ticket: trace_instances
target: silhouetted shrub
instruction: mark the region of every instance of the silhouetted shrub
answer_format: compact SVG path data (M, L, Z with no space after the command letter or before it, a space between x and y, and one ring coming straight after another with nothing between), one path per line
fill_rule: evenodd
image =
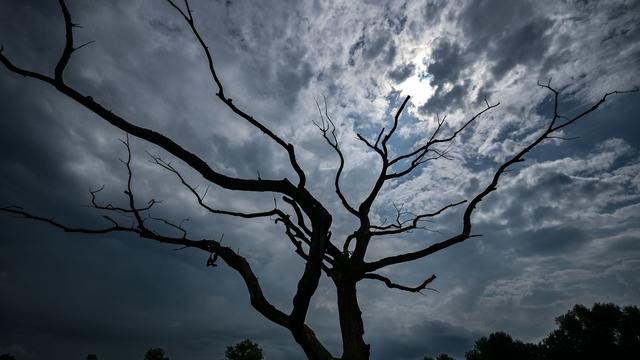
M227 347L225 354L225 360L263 360L264 358L262 350L257 344L250 340L247 339L231 347Z
M164 350L160 348L152 348L147 351L147 352L145 356L145 360L170 360L169 358L165 356Z

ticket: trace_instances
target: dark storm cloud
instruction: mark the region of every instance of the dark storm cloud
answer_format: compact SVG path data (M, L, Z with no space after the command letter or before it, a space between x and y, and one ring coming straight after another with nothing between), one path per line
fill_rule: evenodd
M551 20L543 18L534 19L518 28L514 29L507 35L502 38L495 39L493 43L489 46L488 53L489 58L496 63L490 68L495 78L499 80L509 71L513 69L516 65L532 65L541 61L545 56L551 38L547 33L553 24Z
M352 66L356 65L355 64L355 58L356 54L364 48L365 42L365 37L363 33L352 45L351 45L348 52L349 56L347 63Z
M419 111L423 113L428 113L430 114L446 112L447 109L461 108L469 92L469 82L464 82L462 83L453 85L450 90L445 90L442 86L437 89L433 97L430 98L426 103L419 107Z
M384 16L388 26L393 32L396 35L400 34L404 30L408 17L406 13L407 2L404 2L400 8L396 11L389 6L389 4L385 4Z
M353 66L360 62L358 58L361 57L364 64L368 64L378 59L380 59L384 65L391 65L395 59L397 51L396 43L392 38L389 30L395 26L391 23L387 23L378 28L375 26L373 30L365 28L362 29L362 33L349 48L347 64Z
M424 8L422 9L424 13L424 20L428 23L432 23L436 22L439 18L442 12L445 8L448 2L444 0L429 0L424 3Z
M432 76L432 84L437 86L436 94L420 109L424 112L442 112L448 109L459 108L461 104L474 102L486 98L490 93L490 84L501 79L518 65L526 66L536 70L546 58L546 53L552 39L550 31L554 24L550 19L537 15L527 1L479 1L469 3L460 13L456 20L464 31L464 42L469 44L462 47L462 39L452 38L440 38L428 60L427 72ZM484 85L485 90L479 92L476 99L465 98L470 92L468 74L465 70L484 59L488 61L492 77ZM454 85L450 91L443 91L443 85L448 83ZM500 21L486 21L486 19L500 19Z
M285 47L282 52L286 62L276 69L276 79L273 80L277 84L281 84L281 96L286 98L288 96L292 94L296 95L303 89L307 87L314 74L311 64L305 60L306 50L299 46L287 44L288 46ZM292 98L297 99L297 95Z
M471 2L462 12L458 21L460 21L470 45L467 51L475 57L484 52L492 63L491 70L495 78L499 80L509 71L519 64L526 65L536 64L544 58L551 39L549 32L554 22L547 18L539 17L528 1L507 1L498 0ZM501 19L498 21L486 21L486 19Z
M377 359L411 360L424 358L426 356L431 356L435 358L438 354L444 353L461 358L463 356L465 349L471 349L475 340L480 336L480 333L470 331L464 328L455 326L445 322L439 321L426 321L411 328L406 336L394 333L393 336L388 336L381 339L375 339L379 347L372 350L372 358Z
M545 255L566 252L576 248L581 244L585 244L586 235L580 228L564 227L553 227L555 228L538 229L520 234L515 236L524 246L517 249L522 255L527 256Z
M363 57L367 60L372 60L379 56L386 47L390 39L390 36L386 34L381 34L373 39L367 39L364 45L363 52Z
M506 0L483 0L470 2L461 12L457 19L465 33L471 40L471 49L476 50L484 49L501 38L507 35L522 22L522 19L529 19L534 14L534 10L531 4L528 0L518 0L514 1Z
M427 68L427 72L433 77L432 83L435 85L440 86L447 83L456 83L461 75L462 70L466 68L470 63L465 59L465 55L460 47L458 43L444 39L433 49L431 62Z
M434 95L426 103L419 107L419 111L423 113L441 113L450 108L454 109L461 106L469 92L469 82L464 79L463 72L472 62L467 59L466 55L458 44L445 39L441 39L433 51L431 61L426 70L430 77L432 85L437 87ZM445 88L445 85L451 85L449 89Z
M405 80L413 74L415 69L415 64L411 63L407 64L405 64L398 67L389 72L389 77L398 83L400 83Z

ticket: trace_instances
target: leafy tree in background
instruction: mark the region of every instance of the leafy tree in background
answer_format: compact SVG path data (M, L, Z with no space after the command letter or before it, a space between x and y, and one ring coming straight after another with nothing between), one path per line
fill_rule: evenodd
M264 360L263 352L259 345L248 339L246 339L239 343L234 346L227 347L225 354L225 360Z
M524 343L518 340L514 340L511 336L503 332L497 332L489 335L489 337L482 337L476 341L474 348L465 354L467 360L511 360L515 359L522 360L535 360L540 359L541 352L539 346L534 344Z
M169 358L165 356L165 353L163 349L159 348L151 348L146 352L144 360L170 360Z
M640 358L640 308L633 306L626 306L622 308L613 304L602 304L596 303L590 309L582 305L575 305L573 309L555 319L560 328L553 331L539 344L524 343L503 332L497 332L477 340L473 349L465 354L467 360L507 360L511 359L528 360L599 359L634 360Z
M559 328L542 341L548 359L636 359L640 358L640 308L633 306L626 306L622 308L613 304L596 304L590 309L582 305L575 305L573 309L556 319Z
M127 141L128 160L124 161L128 174L125 207L100 203L95 197L99 190L91 192L93 207L104 212L105 226L101 228L78 227L60 223L50 216L37 216L15 205L0 209L5 212L47 223L64 231L86 234L127 233L164 243L202 250L209 258L207 265L214 266L219 258L241 276L249 293L251 305L268 320L288 330L310 360L368 360L371 354L364 337L365 330L356 289L361 280L376 281L393 289L414 293L425 291L436 278L435 274L425 276L424 282L414 285L404 285L385 276L385 268L420 260L479 235L473 232L472 216L478 205L497 189L503 175L516 164L523 162L532 150L550 139L560 139L569 127L597 109L619 90L606 93L582 112L570 115L560 113L558 108L560 93L548 83L538 85L551 96L554 111L543 128L494 169L478 191L467 199L455 198L429 209L421 209L415 214L404 211L398 206L392 223L378 222L372 208L385 185L409 178L428 163L448 158L448 148L483 114L498 106L485 100L485 105L460 124L451 124L439 117L433 132L409 149L393 149L401 116L410 98L405 98L387 125L371 138L357 133L357 138L378 156L380 170L362 199L344 193L340 180L345 164L345 156L326 106L319 110L318 130L339 159L337 172L328 191L335 192L347 216L354 217L356 225L343 237L333 236L333 213L309 190L308 181L313 181L303 169L298 160L295 146L268 127L267 122L244 111L225 91L223 77L217 72L212 52L199 32L189 2L166 1L193 36L207 64L206 70L217 98L238 120L246 122L262 133L285 154L294 176L290 178L244 178L228 173L216 165L220 159L207 159L196 154L170 136L142 126L135 118L127 118L128 112L107 108L106 99L95 98L67 80L65 72L75 51L85 46L74 43L74 22L64 0L59 0L64 22L65 45L51 74L32 71L15 63L0 50L0 60L7 70L47 85L127 134L154 144L214 186L231 191L277 194L286 204L286 208L281 208L269 201L261 211L249 212L215 208L204 200L205 194L189 183L178 169L158 155L152 157L152 161L177 179L201 206L211 214L244 218L270 218L283 227L283 238L304 262L304 269L300 274L290 312L277 307L265 296L258 276L247 259L215 238L192 238L179 222L150 217L149 211L159 201L151 200L142 206L132 186L131 150ZM452 208L461 208L458 225L450 231L451 237L426 242L421 248L378 258L368 258L367 253L372 240L409 233ZM308 324L308 312L323 272L335 285L343 354L337 358L327 349ZM174 232L161 231L158 226L169 226ZM166 359L160 352L157 358L147 356L147 360ZM123 214L134 220L118 220Z

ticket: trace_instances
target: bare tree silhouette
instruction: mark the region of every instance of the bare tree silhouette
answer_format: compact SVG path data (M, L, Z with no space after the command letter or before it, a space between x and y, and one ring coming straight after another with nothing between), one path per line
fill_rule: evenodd
M485 100L484 108L457 128L445 127L445 119L438 119L437 127L430 137L406 153L393 155L389 145L398 127L399 119L409 100L408 95L397 110L388 129L382 128L374 140L357 133L357 138L380 157L381 169L374 184L362 202L354 205L343 192L339 181L345 164L345 157L336 136L336 128L326 107L318 106L320 120L315 124L328 144L339 157L339 166L334 181L334 189L345 210L357 219L358 227L341 242L332 238L332 213L307 190L307 176L297 160L295 147L273 131L260 120L237 106L225 92L222 81L215 69L212 53L198 30L188 0L182 6L171 0L167 0L191 31L207 60L209 73L219 99L228 109L263 133L286 152L297 179L253 179L230 176L215 169L204 159L194 154L167 135L142 127L101 105L99 101L66 83L63 76L72 55L86 44L75 46L74 41L74 23L64 0L58 0L64 18L66 42L52 76L23 68L13 62L0 50L0 61L11 72L46 83L128 135L124 142L129 156L124 162L128 172L127 190L128 205L124 207L100 204L96 198L99 190L91 192L92 206L103 211L109 226L101 228L74 227L11 205L0 210L4 212L46 223L68 232L88 234L130 233L163 243L199 249L210 255L207 265L214 266L219 259L239 273L247 288L252 306L267 319L289 330L308 358L316 360L337 359L324 346L306 322L311 301L323 272L332 280L336 287L343 360L368 359L370 350L364 339L364 328L355 285L363 279L376 280L391 288L414 293L425 291L437 276L431 274L417 286L401 285L379 272L386 267L418 260L474 237L481 236L472 232L471 216L481 201L497 189L500 179L512 165L524 161L527 154L547 139L562 138L558 133L599 108L611 96L628 91L609 91L584 111L572 117L563 116L558 110L559 92L548 83L537 84L552 94L554 112L541 134L498 167L487 185L471 199L457 199L434 210L409 216L398 207L395 222L387 224L372 223L371 207L386 182L406 177L426 163L448 155L437 146L450 143L483 114L498 106ZM211 213L242 218L275 218L276 223L282 224L286 236L305 263L292 303L293 307L289 314L278 309L265 297L258 277L247 260L235 250L214 239L192 239L182 225L166 219L151 218L147 213L158 201L152 200L144 206L138 204L132 186L131 154L129 135L156 145L194 170L210 183L227 190L251 192L270 192L279 194L289 207L287 211L276 207L262 212L241 212L214 208L205 203L204 195L191 185L171 163L155 155L152 161L176 176L202 207ZM405 233L422 227L423 222L456 207L464 207L460 229L455 235L417 250L369 261L364 260L372 238ZM154 228L152 219L180 231L180 236L164 234ZM136 220L133 225L121 224L110 214L129 214Z

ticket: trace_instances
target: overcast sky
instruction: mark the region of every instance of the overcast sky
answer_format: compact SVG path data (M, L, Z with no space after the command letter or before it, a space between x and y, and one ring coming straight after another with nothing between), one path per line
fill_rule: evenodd
M561 91L560 112L569 116L579 113L608 91L629 89L640 86L640 2L632 0L588 1L293 1L192 1L196 23L213 52L228 97L296 146L310 189L334 214L333 238L338 242L354 229L353 219L341 208L332 186L338 160L311 122L318 119L314 101L325 96L347 161L342 185L353 203L368 191L379 168L378 157L354 138L357 131L370 138L386 125L404 95L413 96L392 147L400 154L434 131L436 113L455 126L483 108L485 99L502 104L478 120L448 149L453 159L434 161L403 182L390 182L374 205L376 221L393 214L392 202L419 214L471 196L487 183L495 168L545 127L551 113L549 92L536 86L536 81L549 81ZM554 318L577 303L612 302L622 305L640 303L640 94L615 97L595 113L563 132L572 141L548 141L504 177L499 188L474 214L475 232L483 234L419 262L389 268L387 275L412 286L435 272L434 291L421 296L388 289L378 282L362 281L358 291L373 359L416 359L445 352L460 358L478 337L501 329L524 341L538 341L554 327ZM206 268L206 254L119 235L93 237L65 234L51 227L3 215L0 242L0 353L11 352L21 359L71 360L96 352L101 359L141 360L149 347L163 347L172 360L222 360L225 347L248 337L259 342L269 359L300 359L303 355L289 333L258 315L249 304L248 295L239 276L227 267ZM79 43L96 40L75 54L67 71L67 82L132 122L160 131L199 155L221 173L252 178L295 178L283 151L255 129L233 116L217 101L202 52L176 12L164 0L69 1ZM105 186L99 197L104 203L125 204L126 170L118 160L127 154L119 140L125 135L44 84L1 70L0 75L0 205L20 205L38 214L85 226L104 224L100 213L89 207L89 190ZM288 310L303 265L278 225L269 220L247 221L209 215L199 208L173 175L149 163L149 153L172 158L144 141L132 139L134 187L138 201L163 200L153 214L185 223L193 237L223 238L251 262L272 302ZM62 17L55 0L0 1L0 39L5 55L24 67L51 74L65 41ZM367 258L371 260L424 246L460 231L460 213L453 211L422 231L373 241ZM339 356L340 342L333 285L324 277L310 309L309 323L327 346ZM273 195L238 194L212 187L206 198L221 208L247 210L270 209ZM201 178L174 162L195 185L207 186Z

